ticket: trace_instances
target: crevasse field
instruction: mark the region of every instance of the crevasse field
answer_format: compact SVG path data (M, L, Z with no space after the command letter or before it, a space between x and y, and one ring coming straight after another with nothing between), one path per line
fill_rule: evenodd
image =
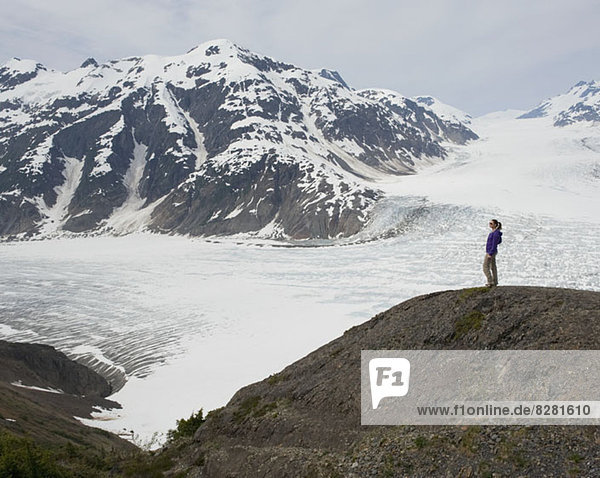
M349 241L314 244L280 243L250 238L196 239L139 234L122 237L73 238L0 244L0 339L48 343L114 377L115 383L124 386L111 398L123 404L123 410L99 413L92 424L116 432L132 432L137 443L155 448L176 420L202 408L206 411L224 405L237 389L277 371L373 315L415 295L440 290L484 285L481 267L490 217L503 221L503 239L498 258L500 285L531 285L600 290L600 223L596 217L600 200L600 134L592 128L551 128L545 118L523 121L514 120L515 112L475 119L474 128L483 139L454 150L449 160L413 176L377 184L389 196L377 209L372 223L362 235Z

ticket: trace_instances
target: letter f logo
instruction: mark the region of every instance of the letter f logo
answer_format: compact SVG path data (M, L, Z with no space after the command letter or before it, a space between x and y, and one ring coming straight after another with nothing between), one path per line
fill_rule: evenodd
M399 397L404 396L408 393L410 372L410 362L404 358L377 358L369 360L369 375L371 387L372 406L375 410L384 397L398 396Z

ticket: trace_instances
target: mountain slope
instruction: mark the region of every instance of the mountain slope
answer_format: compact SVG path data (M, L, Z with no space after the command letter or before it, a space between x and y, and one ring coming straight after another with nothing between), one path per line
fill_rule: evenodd
M23 343L13 343L0 340L0 381L9 382L23 382L28 386L34 386L40 388L56 388L65 393L77 395L92 395L105 398L113 392L111 385L101 376L82 365L69 359L62 353L47 345Z
M32 438L35 442L55 446L69 444L97 448L132 450L136 449L131 444L105 431L82 425L74 416L91 418L92 412L102 408L119 408L119 404L104 398L112 393L111 386L104 378L84 366L69 359L62 353L51 347L46 345L0 341L0 431L5 430L14 435Z
M91 58L74 70L63 74L31 61L14 59L0 68L0 235L19 235L94 232L127 233L145 228L161 232L203 235L258 231L273 238L282 235L298 238L348 236L363 228L370 209L382 194L376 189L362 185L360 179L414 173L420 166L445 159L447 143L463 143L477 136L463 124L444 120L412 101L390 92L352 90L335 71L308 71L252 53L221 39L201 45L178 57L145 56L112 61L101 65Z
M520 116L521 119L545 117L550 117L553 121L555 126L561 127L581 122L592 123L596 123L600 121L600 83L596 81L585 82L581 81L572 87L567 93L553 97L543 102L538 106L532 110Z
M565 476L570 473L593 477L600 469L600 435L596 427L582 426L487 426L483 427L425 426L366 427L360 425L360 350L413 349L597 349L600 342L600 293L574 290L531 287L499 287L491 289L481 288L440 292L414 298L400 304L349 330L342 336L268 378L239 390L224 408L210 412L191 441L173 444L170 451L179 454L179 463L172 472L187 471L189 476L324 476ZM457 335L460 320L475 310L482 318L482 323Z

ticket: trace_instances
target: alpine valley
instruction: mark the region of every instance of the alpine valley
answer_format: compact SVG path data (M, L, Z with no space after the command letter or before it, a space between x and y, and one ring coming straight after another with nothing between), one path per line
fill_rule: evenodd
M506 339L522 347L563 344L576 348L598 336L584 320L575 331L575 315L597 303L597 297L580 291L600 291L600 224L597 218L600 193L600 82L583 82L527 111L508 110L474 118L430 96L407 98L390 90L354 90L333 70L309 71L249 52L223 39L200 45L183 56L130 58L99 64L91 58L69 73L54 71L33 61L12 59L0 71L0 340L46 344L94 370L110 383L113 399L124 407L81 416L99 418L85 422L121 434L148 447L160 446L178 418L224 406L238 388L271 375L400 301L439 291L483 285L481 268L489 218L503 222L503 242L499 253L500 289L449 292L423 301L415 313L413 345L450 344L454 322L473 309L495 312L500 329L487 319L451 346L505 348ZM213 439L232 426L246 402L249 427L282 411L270 407L313 389L309 382L292 382L275 375L261 388L252 388L225 410L229 423L210 419ZM333 345L321 354L326 363L345 364L346 350ZM254 432L275 438L272 429L246 427L248 442L261 443ZM21 419L12 415L20 402L14 396L4 419L17 428ZM580 443L552 436L530 450L554 450L544 443ZM371 326L384 323L377 319L341 339L351 342ZM383 331L372 347L397 346ZM64 384L41 381L25 385L64 390ZM437 450L412 446L414 434L400 449ZM359 472L372 466L371 458L357 462ZM558 457L579 455L563 445ZM594 475L591 459L580 472ZM18 377L9 376L5 386L15 388ZM405 325L393 317L390 322L400 332ZM536 324L557 324L540 333ZM522 331L533 331L532 340L522 340ZM579 289L567 293L536 288ZM444 467L449 455L435 454ZM520 320L526 308L533 318ZM22 387L14 393L35 393Z

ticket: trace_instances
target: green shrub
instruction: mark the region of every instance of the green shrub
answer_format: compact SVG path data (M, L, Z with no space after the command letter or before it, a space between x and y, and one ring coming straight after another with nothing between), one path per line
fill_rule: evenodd
M171 458L165 454L161 454L155 457L150 456L146 454L137 454L125 461L122 471L120 476L135 478L161 478L164 476L164 472L168 470L173 466L173 462Z
M203 410L201 409L196 413L192 413L188 419L183 419L177 420L175 429L168 432L167 436L167 440L171 442L184 437L192 436L200 426L205 420L203 416Z
M61 478L71 476L71 474L66 472L63 468L58 466L55 459L51 454L37 446L30 440L16 437L0 431L0 478L16 477L31 478Z

